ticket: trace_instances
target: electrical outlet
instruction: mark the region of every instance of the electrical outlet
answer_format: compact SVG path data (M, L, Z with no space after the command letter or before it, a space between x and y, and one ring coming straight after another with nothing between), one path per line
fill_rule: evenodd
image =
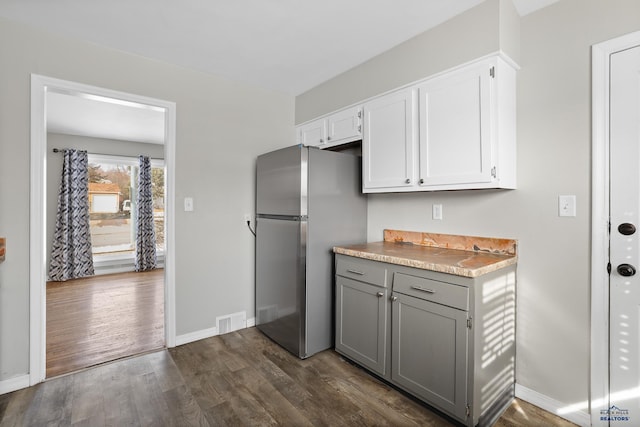
M194 198L189 197L185 197L184 200L184 211L186 212L190 212L194 210L193 199Z
M442 204L433 204L432 207L432 219L435 220L442 220L443 216L443 213Z

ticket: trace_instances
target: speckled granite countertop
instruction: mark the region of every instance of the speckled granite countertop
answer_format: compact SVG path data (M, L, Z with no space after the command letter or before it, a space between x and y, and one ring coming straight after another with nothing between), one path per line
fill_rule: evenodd
M517 260L516 245L516 240L426 233L391 230L385 230L384 235L385 241L338 247L334 247L335 253L366 259L473 278L516 264Z

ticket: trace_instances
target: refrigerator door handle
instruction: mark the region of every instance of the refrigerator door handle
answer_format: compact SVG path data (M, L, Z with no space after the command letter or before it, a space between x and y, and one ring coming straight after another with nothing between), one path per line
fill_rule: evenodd
M294 221L307 221L309 216L305 215L299 215L297 216L283 215L261 214L257 214L256 217L257 218L277 220Z

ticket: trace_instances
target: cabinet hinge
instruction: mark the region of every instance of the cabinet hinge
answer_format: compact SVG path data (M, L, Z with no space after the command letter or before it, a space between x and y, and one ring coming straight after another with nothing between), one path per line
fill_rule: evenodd
M491 176L494 178L496 178L497 174L497 171L495 165L493 168L492 166L491 172Z
M490 76L493 78L495 78L495 67L492 66L489 71Z
M470 405L468 404L466 404L466 417L468 418L470 415Z
M470 317L468 318L467 319L467 328L470 329L472 328L472 318Z

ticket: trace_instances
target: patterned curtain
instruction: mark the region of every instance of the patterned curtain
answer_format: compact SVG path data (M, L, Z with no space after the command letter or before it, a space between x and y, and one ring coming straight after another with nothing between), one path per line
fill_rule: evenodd
M93 260L91 242L88 191L88 159L86 151L69 150L65 149L63 153L63 163L62 178L59 192L57 216L49 270L49 278L53 281L62 281L94 275Z
M136 254L135 271L144 271L156 268L157 257L156 256L156 243L153 212L152 187L151 176L151 166L149 157L140 155L139 161L138 191L136 209L137 224L136 233Z

